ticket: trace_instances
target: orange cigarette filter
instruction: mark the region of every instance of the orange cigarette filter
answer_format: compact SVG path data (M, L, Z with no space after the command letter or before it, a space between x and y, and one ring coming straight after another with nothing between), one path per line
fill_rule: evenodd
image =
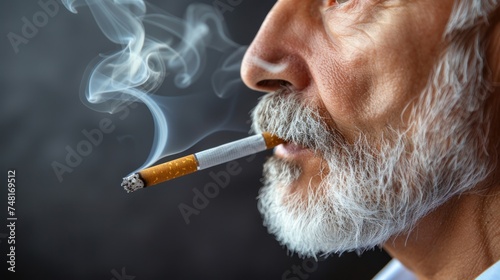
M122 186L128 192L133 192L139 189L151 186L208 168L259 152L276 147L276 146L285 142L285 141L267 132L261 134L252 136L197 153L183 157L154 166L148 168L132 174L123 179Z

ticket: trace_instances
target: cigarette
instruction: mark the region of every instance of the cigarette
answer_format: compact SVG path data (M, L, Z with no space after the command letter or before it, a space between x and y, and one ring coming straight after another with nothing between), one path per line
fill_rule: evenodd
M186 156L148 168L132 174L124 178L121 186L129 193L189 174L237 159L247 156L269 149L273 148L280 144L284 143L285 141L267 132L257 135L255 135L200 152Z

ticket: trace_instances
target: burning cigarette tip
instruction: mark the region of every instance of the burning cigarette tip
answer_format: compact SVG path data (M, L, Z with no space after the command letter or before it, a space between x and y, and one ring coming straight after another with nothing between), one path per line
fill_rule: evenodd
M124 178L123 179L121 186L127 191L127 193L133 192L138 190L144 188L145 185L143 181L138 173L134 173L134 174L128 176Z

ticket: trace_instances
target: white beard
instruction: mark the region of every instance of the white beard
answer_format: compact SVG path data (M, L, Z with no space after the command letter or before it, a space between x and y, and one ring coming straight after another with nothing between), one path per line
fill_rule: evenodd
M301 176L301 166L273 157L267 162L264 169L264 186L260 191L258 207L263 216L264 224L280 243L303 256L315 256L320 253L327 254L354 250L359 251L383 244L392 236L411 230L418 220L453 196L472 188L484 180L492 169L486 150L487 144L487 117L483 106L488 93L481 75L484 61L475 54L481 52L478 45L473 42L470 47L456 46L450 48L437 65L429 84L412 110L408 129L401 131L388 129L377 143L370 143L362 134L354 144L347 143L339 132L326 125L320 109L301 103L298 94L286 89L266 95L253 112L253 128L257 133L268 131L282 138L309 148L322 157L328 164L327 174L318 186L300 186L308 195L291 191L289 186ZM458 81L459 77L467 77L468 81ZM480 34L475 39L479 41Z

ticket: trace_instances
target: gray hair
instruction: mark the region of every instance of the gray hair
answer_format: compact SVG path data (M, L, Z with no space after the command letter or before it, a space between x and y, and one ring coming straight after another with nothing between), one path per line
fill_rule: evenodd
M455 3L454 9L451 15L445 34L449 36L458 32L471 29L477 26L487 24L488 17L499 5L499 0L457 0Z

